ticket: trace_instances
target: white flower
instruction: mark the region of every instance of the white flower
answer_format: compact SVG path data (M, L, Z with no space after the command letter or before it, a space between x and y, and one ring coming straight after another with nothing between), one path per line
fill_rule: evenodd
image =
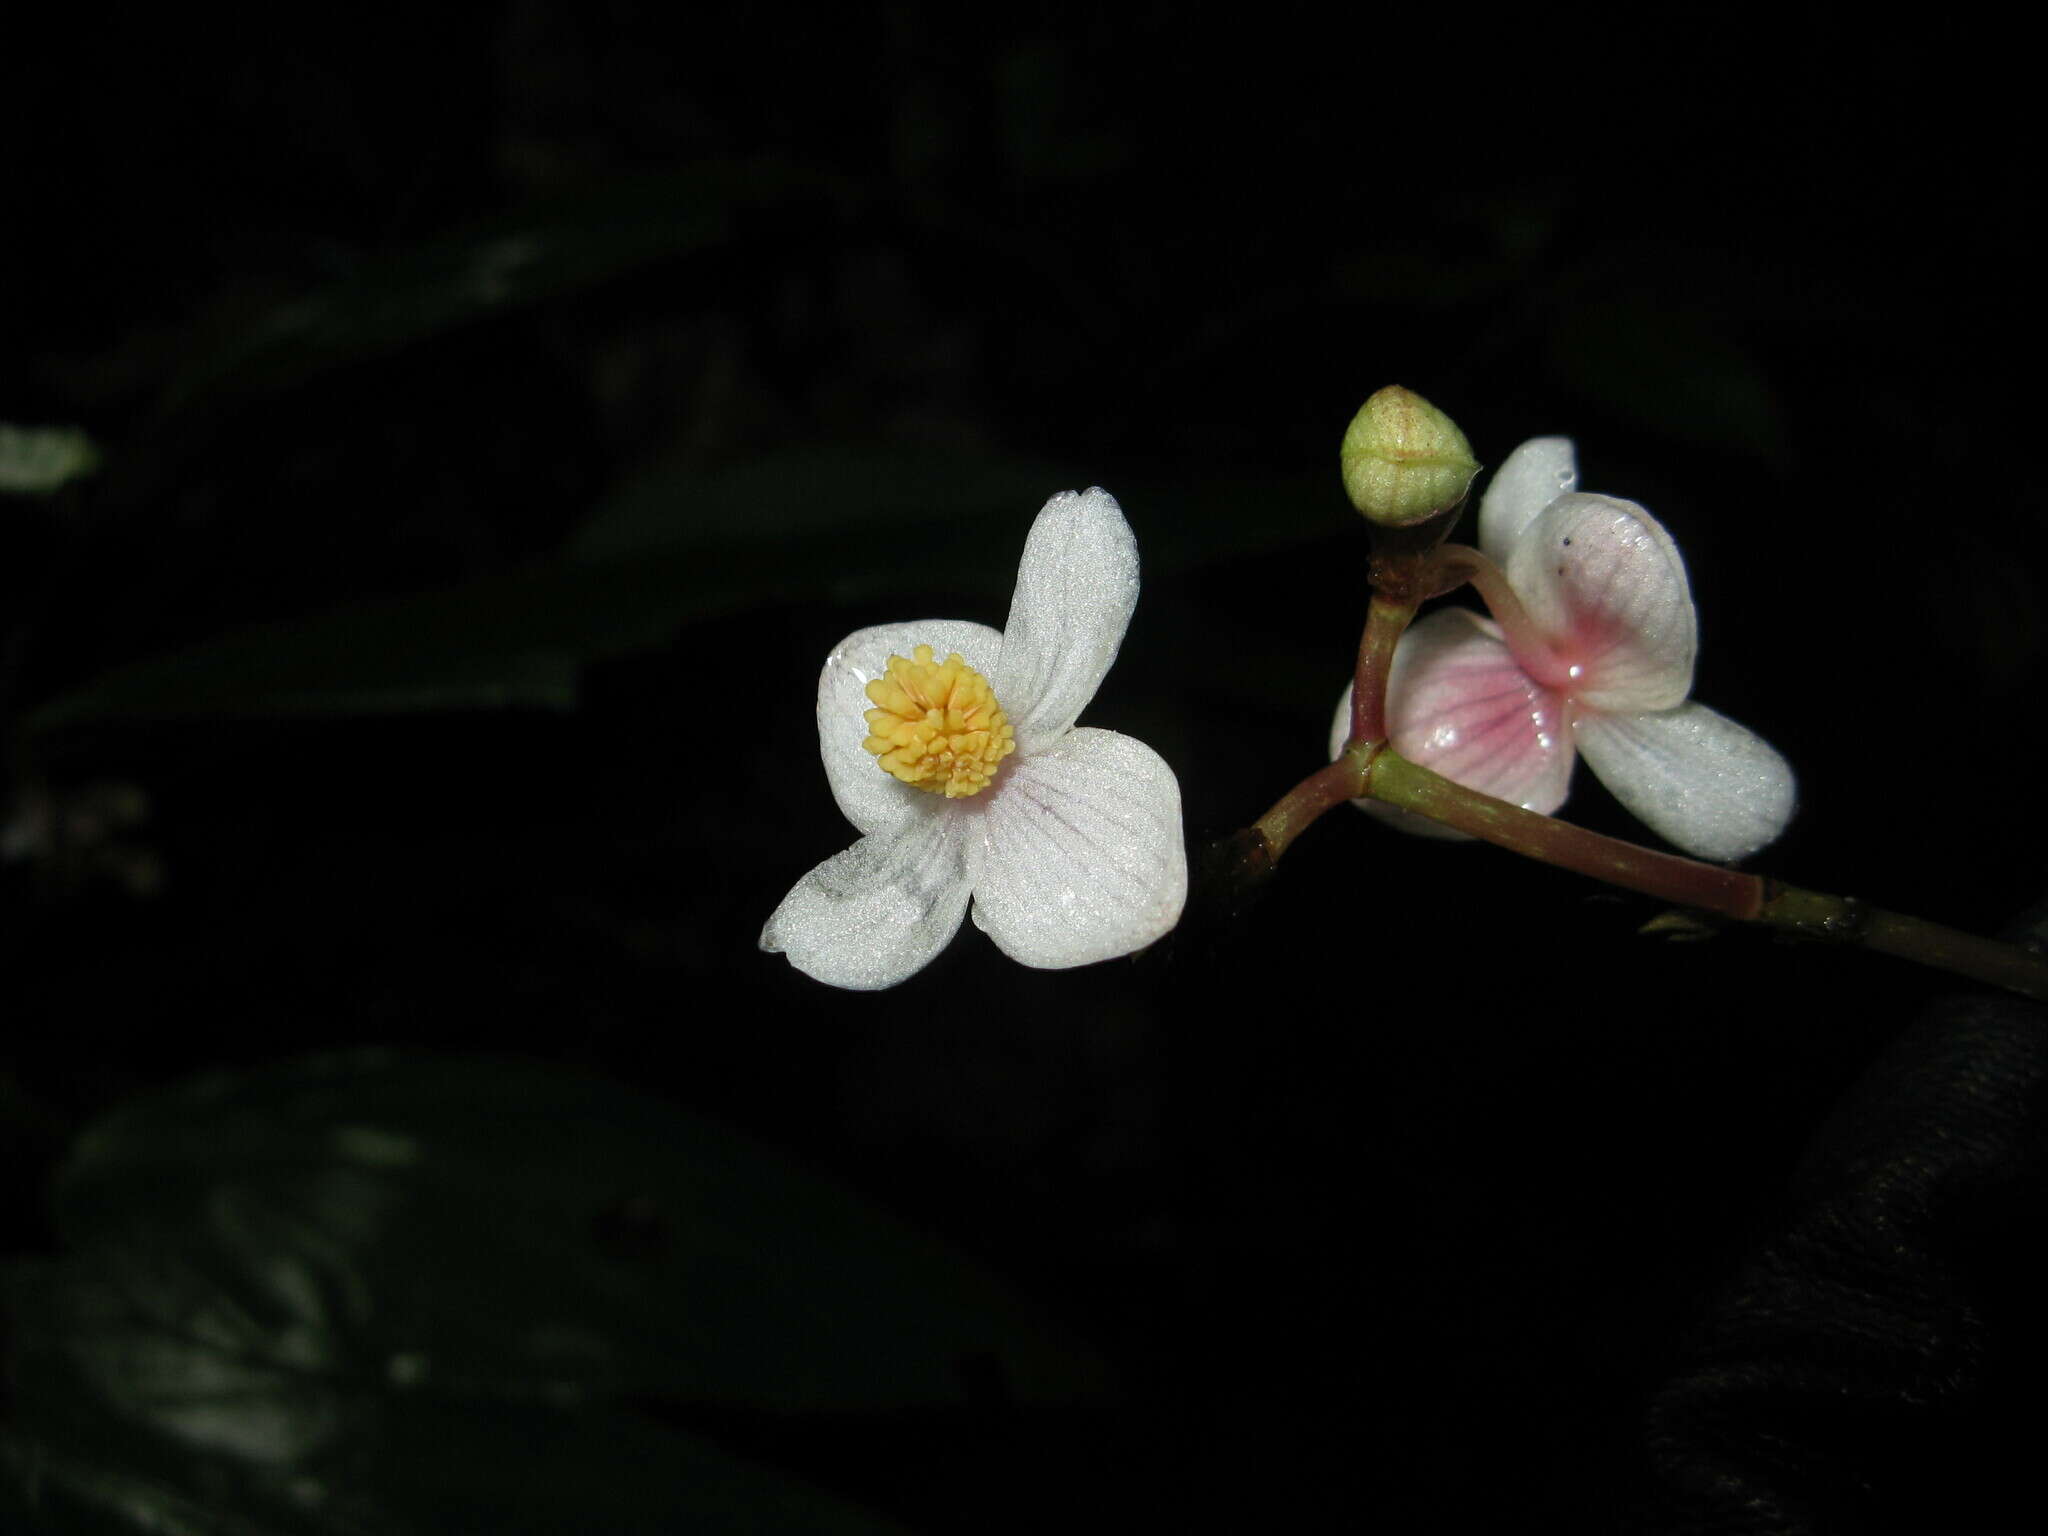
M1502 570L1523 611L1504 625L1457 607L1437 612L1402 636L1389 677L1388 735L1394 751L1468 787L1548 815L1564 802L1577 749L1620 802L1665 839L1699 857L1741 859L1779 836L1793 812L1794 786L1790 768L1777 752L1746 728L1689 699L1697 644L1696 617L1684 566L1672 537L1645 509L1624 500L1577 492L1573 445L1562 437L1524 442L1497 472L1481 504L1480 547ZM1349 731L1349 691L1337 711L1331 750L1337 756ZM1442 831L1433 823L1402 815L1404 827ZM1389 807L1362 799L1354 803L1382 813Z
M927 965L955 934L971 902L975 922L1008 955L1029 967L1065 968L1128 954L1158 939L1176 923L1186 899L1187 873L1177 780L1168 765L1144 743L1108 730L1074 727L1118 651L1139 591L1136 540L1113 497L1097 488L1055 495L1040 512L1027 539L1005 631L962 620L932 620L873 627L848 636L827 658L817 692L820 748L835 800L862 837L801 879L765 925L760 942L821 982L865 991L891 987Z

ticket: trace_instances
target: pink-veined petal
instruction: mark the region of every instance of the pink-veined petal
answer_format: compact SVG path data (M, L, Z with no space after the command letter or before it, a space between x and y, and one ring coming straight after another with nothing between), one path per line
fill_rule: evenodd
M1353 806L1406 832L1449 841L1473 841L1469 835L1404 809L1367 797L1351 800ZM1348 685L1338 701L1332 722L1330 748L1332 762L1341 755L1344 744L1348 741L1351 724L1351 705L1354 687Z
M1668 711L1623 715L1581 711L1573 721L1577 744L1593 771L1628 810L1665 839L1697 857L1726 862L1746 857L1775 839L1789 822L1795 803L1795 781L1787 761L1756 734L1701 704L1690 702Z
M974 893L973 919L1010 958L1039 969L1072 967L1131 953L1161 938L1177 922L1186 899L1188 879L1178 784L1170 767L1144 743L1108 730L1082 727L1047 751L1023 755L992 790L993 798L978 822L985 844Z
M785 953L793 965L821 982L853 990L878 990L898 984L928 964L957 932L966 911L980 857L980 839L972 834L974 818L928 795L929 805L912 805L896 824L871 833L813 869L798 882L765 925L759 941L762 950Z
M1462 785L1546 815L1556 810L1567 797L1574 756L1562 699L1523 672L1491 621L1462 608L1446 608L1419 622L1402 636L1390 671L1388 699L1389 740L1395 752ZM1349 690L1333 723L1331 754L1337 757L1349 732ZM1448 833L1436 824L1404 813L1386 818L1407 829ZM1368 799L1355 802L1378 814L1396 809Z
M1668 709L1682 702L1690 691L1696 647L1696 619L1684 565L1673 540L1657 520L1635 503L1574 491L1557 499L1526 527L1504 566L1508 581L1555 653L1558 676L1546 676L1547 660L1528 658L1539 679L1592 709L1628 713Z
M1115 499L1100 488L1052 496L1034 521L1020 565L997 672L989 678L1015 733L1019 755L1028 755L1053 744L1066 734L1095 693L1119 649L1140 589L1136 541Z
M1505 565L1524 530L1555 498L1576 488L1577 472L1573 442L1565 437L1539 437L1522 443L1496 470L1483 497L1479 517L1479 548L1498 564Z
M930 645L938 661L956 652L974 669L989 677L1001 656L1002 636L989 626L961 620L927 620L870 627L845 638L828 656L820 676L817 703L820 751L835 800L850 822L864 834L893 825L927 794L894 778L863 745L870 733L865 716L874 705L865 694L866 683L884 674L890 656L912 657L918 644Z

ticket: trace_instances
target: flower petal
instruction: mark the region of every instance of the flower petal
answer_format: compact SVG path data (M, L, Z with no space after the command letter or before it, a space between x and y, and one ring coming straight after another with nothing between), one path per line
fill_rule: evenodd
M1753 732L1696 702L1672 710L1626 715L1581 712L1573 723L1577 744L1595 773L1626 808L1666 840L1696 856L1721 861L1741 859L1775 840L1789 821L1796 801L1793 774L1785 759Z
M1482 499L1479 522L1479 548L1497 563L1504 564L1526 528L1555 498L1576 488L1577 472L1574 445L1568 437L1542 437L1526 441L1514 450L1495 472Z
M1350 801L1353 806L1405 832L1450 841L1473 841L1470 835L1399 807L1368 797L1359 797ZM1331 759L1335 762L1349 738L1351 703L1355 685L1347 687L1339 699L1333 719L1331 734Z
M865 713L874 706L865 694L866 683L884 674L890 656L911 656L919 643L929 645L940 659L955 652L984 676L991 676L1002 651L1002 636L989 626L961 620L927 620L870 627L845 638L828 656L820 676L817 703L820 749L834 798L849 821L864 834L896 824L925 794L891 776L863 745L869 734Z
M1491 621L1462 608L1446 608L1430 616L1402 635L1389 676L1389 738L1395 752L1457 783L1546 815L1556 810L1567 797L1574 756L1563 700L1523 672ZM1448 829L1370 799L1355 802L1407 830L1454 836ZM1331 751L1334 760L1349 735L1349 690L1333 723Z
M1555 499L1524 531L1505 562L1506 577L1536 625L1550 641L1564 675L1548 681L1591 709L1628 713L1668 709L1682 702L1690 690L1696 646L1696 620L1683 561L1669 533L1640 506L1616 498L1573 492Z
M969 834L973 819L937 802L913 806L895 825L871 833L803 876L768 921L759 940L762 950L784 953L796 967L819 981L854 990L880 990L901 982L928 964L957 932L968 905L980 850L979 839Z
M1114 498L1100 488L1055 494L1039 513L1027 541L1004 634L1000 666L990 680L1015 732L1020 756L1054 745L1067 733L1098 688L1118 650L1137 598L1139 583L1136 541Z
M1157 753L1138 740L1099 728L1076 729L1051 750L1022 755L997 787L981 821L986 846L974 892L973 919L1014 960L1038 968L1065 968L1128 954L1158 940L1177 922L1186 898L1188 879L1177 779Z

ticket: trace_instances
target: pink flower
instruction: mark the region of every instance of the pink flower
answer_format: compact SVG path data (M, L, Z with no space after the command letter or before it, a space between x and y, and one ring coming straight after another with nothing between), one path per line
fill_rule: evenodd
M1480 548L1501 568L1518 604L1502 604L1501 623L1458 607L1435 612L1403 635L1391 669L1388 706L1389 742L1399 754L1467 787L1548 815L1564 803L1578 753L1624 806L1665 839L1695 856L1724 861L1746 857L1779 836L1793 812L1794 780L1786 761L1754 732L1689 699L1697 645L1696 617L1683 562L1669 533L1640 505L1577 491L1573 445L1565 438L1537 438L1518 448L1495 475L1481 505ZM1338 755L1349 732L1348 689L1332 729L1332 757ZM1405 812L1393 817L1409 830L1445 831ZM1386 815L1393 808L1361 799L1359 806Z

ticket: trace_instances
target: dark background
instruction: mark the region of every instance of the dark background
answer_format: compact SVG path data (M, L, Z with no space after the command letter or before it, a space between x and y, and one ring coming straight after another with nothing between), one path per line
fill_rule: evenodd
M504 1055L600 1078L784 1152L994 1270L1103 1365L1106 1395L1033 1403L1000 1352L962 1357L958 1396L790 1407L769 1366L727 1390L651 1386L624 1411L921 1530L1147 1529L1217 1512L1251 1523L1482 1528L1545 1511L1602 1529L1883 1529L1955 1491L1953 1447L2015 1406L1960 1366L1915 1398L1949 1437L1828 1464L1782 1525L1711 1522L1744 1468L1689 1480L1652 1414L1757 1250L1798 1214L1796 1171L1818 1127L1947 982L1890 961L1729 932L1684 943L1638 935L1656 908L1492 851L1408 840L1346 811L1312 830L1262 893L1199 880L1182 933L1138 958L1065 974L1014 968L972 928L911 983L877 996L832 993L755 949L760 923L801 873L851 840L817 765L810 692L825 651L855 627L928 615L1001 623L1029 517L1055 489L1108 486L1137 530L1147 582L1120 661L1085 719L1142 737L1178 770L1194 860L1318 764L1364 608L1365 530L1341 497L1336 442L1367 393L1400 381L1451 411L1489 465L1538 432L1576 437L1585 487L1644 501L1685 550L1702 616L1697 694L1784 749L1801 777L1800 815L1760 868L1985 932L2044 894L2033 810L2044 643L2034 396L2036 205L2016 62L1982 33L1672 18L1655 39L1436 17L1004 11L527 5L438 9L399 32L289 13L214 25L101 11L10 51L0 304L0 421L85 428L104 462L56 496L0 498L0 681L11 857L0 869L0 1102L9 1251L59 1299L82 1236L51 1183L81 1128L204 1071L249 1072L369 1044L444 1067ZM91 1442L82 1489L140 1456L156 1488L265 1521L274 1485L167 1441L125 1451L18 1371L11 1462ZM644 1200L601 1158L589 1173L593 1244L622 1208L667 1252L695 1252L691 1213ZM463 1529L393 1492L361 1528ZM1628 836L1628 821L1584 772L1566 814ZM574 1240L534 1261L534 1287L581 1283ZM547 1474L557 1510L602 1473L568 1458ZM257 1134L220 1179L284 1158ZM680 1316L721 1315L684 1287L657 1299ZM800 1310L832 1268L784 1276ZM147 1139L127 1199L148 1203Z

